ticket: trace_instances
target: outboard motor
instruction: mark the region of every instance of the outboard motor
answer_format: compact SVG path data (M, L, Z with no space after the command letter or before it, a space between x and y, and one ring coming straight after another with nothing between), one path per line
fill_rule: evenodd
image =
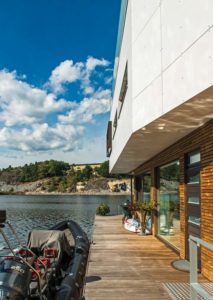
M7 256L0 264L0 299L3 300L23 300L27 298L30 283L31 279L31 274L30 268L21 261L21 258L16 258L12 256Z
M0 263L0 300L22 300L27 299L29 286L31 279L32 274L30 268L23 262L21 258L13 256L6 256ZM0 231L4 237L3 229L5 225L4 224L6 221L6 210L0 210Z

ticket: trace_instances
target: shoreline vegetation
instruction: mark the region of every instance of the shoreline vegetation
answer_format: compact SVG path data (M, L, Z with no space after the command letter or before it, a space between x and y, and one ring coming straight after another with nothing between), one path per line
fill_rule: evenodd
M68 195L73 196L71 195L91 196L89 195L94 196L98 195L98 196L102 195L103 196L128 196L132 195L128 192L94 192L90 191L92 192L81 192L65 193L34 193L25 193L25 195L44 195L42 196L49 195L64 195L64 196Z
M51 161L38 162L20 167L13 167L9 166L8 168L0 170L0 195L115 195L130 195L130 178L119 174L113 175L109 174L109 162L107 161L102 163L86 164L70 164L60 161L49 160Z
M132 194L129 192L114 192L106 191L98 192L88 191L86 192L71 192L67 193L57 192L51 192L47 193L43 192L20 192L16 193L4 192L0 192L0 196L3 195L23 195L34 196L34 195L38 196L53 195L53 196L58 195L64 195L64 196L68 195L73 195L90 196L88 195L94 196L98 195L107 196L129 196Z

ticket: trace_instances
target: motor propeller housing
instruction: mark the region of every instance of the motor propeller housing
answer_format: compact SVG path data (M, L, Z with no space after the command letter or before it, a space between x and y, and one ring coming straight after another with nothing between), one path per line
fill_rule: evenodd
M31 279L32 274L29 267L22 262L21 258L16 258L12 256L8 256L3 260L1 261L0 266L0 295L1 295L0 299L5 300L24 300L27 298L28 294L28 289Z

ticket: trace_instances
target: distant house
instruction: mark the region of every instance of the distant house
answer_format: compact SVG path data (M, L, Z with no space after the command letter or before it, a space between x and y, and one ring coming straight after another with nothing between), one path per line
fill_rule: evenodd
M166 1L122 0L114 73L113 100L107 134L107 154L110 159L110 172L115 173L132 174L134 178L134 201L145 201L154 200L157 207L157 213L153 220L154 226L153 234L180 254L182 259L189 259L189 248L188 239L189 235L193 235L213 244L213 89L213 0L194 1L164 0ZM202 247L199 259L201 266L202 274L213 281L213 253Z
M73 171L83 170L86 166L90 166L94 171L96 169L94 168L99 168L101 165L101 163L93 163L89 164L72 164L71 167L75 170Z

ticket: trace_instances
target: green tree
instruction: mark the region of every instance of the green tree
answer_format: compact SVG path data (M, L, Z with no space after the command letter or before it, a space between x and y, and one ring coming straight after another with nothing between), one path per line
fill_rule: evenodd
M96 167L96 171L100 176L104 177L108 177L106 178L110 177L109 170L109 162L108 160L104 162L99 166L101 167L97 168Z
M88 180L92 177L93 173L93 170L91 166L90 165L86 165L86 166L82 171L82 173L84 180Z
M84 169L80 170L78 170L76 171L74 176L75 176L77 182L82 181L88 180L93 177L93 170L91 166L90 165L86 165Z

